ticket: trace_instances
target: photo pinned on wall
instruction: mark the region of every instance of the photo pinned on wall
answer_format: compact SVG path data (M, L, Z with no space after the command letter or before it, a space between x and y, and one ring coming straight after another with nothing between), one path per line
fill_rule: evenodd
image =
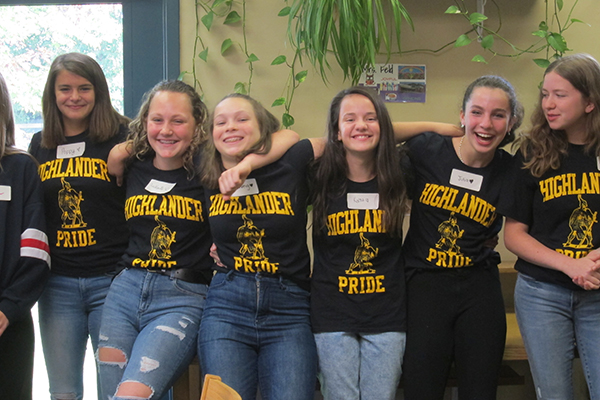
M366 67L359 81L359 85L372 88L377 91L384 101L394 103L425 103L426 99L426 65L399 64L375 64L375 67Z

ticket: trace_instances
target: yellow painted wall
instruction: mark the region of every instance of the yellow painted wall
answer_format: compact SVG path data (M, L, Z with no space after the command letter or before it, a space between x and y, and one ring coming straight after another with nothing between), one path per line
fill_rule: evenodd
M414 53L394 57L390 62L422 64L427 65L427 101L423 104L387 104L394 120L433 120L457 123L462 93L470 81L482 74L500 74L514 83L526 111L525 129L537 96L537 87L543 71L530 60L537 56L525 55L518 59L494 58L487 64L470 62L471 58L481 52L476 44L461 48L450 48L438 54ZM282 94L289 69L283 66L270 66L271 61L281 53L291 57L292 53L286 34L287 19L276 15L286 4L283 0L247 0L247 21L248 49L261 59L255 65L251 94L267 106ZM212 108L220 98L231 92L236 81L247 81L249 74L248 65L239 49L232 47L223 58L219 51L221 42L229 37L241 43L241 25L225 26L218 19L209 34L203 26L200 30L202 39L209 48L209 58L207 64L196 57L196 67L207 105ZM403 28L403 50L419 48L436 48L452 40L465 31L468 26L460 16L443 14L447 7L455 3L451 0L401 0L415 21L415 32ZM315 70L308 65L309 77L296 91L292 111L296 121L294 127L303 137L318 136L324 133L327 107L332 97L350 83L342 81L340 72L334 68L328 86L322 82ZM502 35L515 44L525 46L534 42L531 33L544 17L545 0L496 0L502 12ZM572 16L592 25L576 24L565 35L570 47L578 52L587 52L600 60L600 0L580 0ZM192 72L192 64L196 21L194 0L181 0L181 69ZM486 23L489 27L497 27L498 19L494 4L488 0L485 11L490 18ZM476 0L464 0L472 12L476 10ZM283 111L282 107L271 109L279 118ZM565 9L570 8L574 0L564 0ZM191 75L186 75L184 81L192 83Z

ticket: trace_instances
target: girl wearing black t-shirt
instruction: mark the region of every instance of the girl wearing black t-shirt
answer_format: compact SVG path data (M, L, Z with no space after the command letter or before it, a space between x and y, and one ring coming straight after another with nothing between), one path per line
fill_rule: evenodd
M460 399L491 400L496 398L497 378L502 359L506 332L506 321L497 265L501 261L498 253L485 245L487 241L496 237L502 225L502 207L506 197L506 187L511 171L511 156L499 147L514 139L514 131L520 124L523 113L513 88L505 79L495 76L483 76L471 83L464 94L460 116L466 135L447 139L427 132L408 141L406 145L414 175L410 196L413 200L409 228L403 249L407 279L407 339L404 363L404 395L407 400L438 400L443 398L450 366L454 363L458 381L458 391Z
M522 139L516 158L518 168L513 179L515 186L513 207L508 211L505 232L505 246L519 257L515 266L519 273L515 291L515 308L520 330L523 337L537 393L539 399L573 399L572 364L576 347L579 354L592 399L600 399L600 254L597 250L600 244L600 227L598 216L600 205L600 64L588 54L575 54L556 60L546 69L538 103L532 117L532 131Z
M406 188L395 143L393 126L384 103L378 95L365 88L355 87L341 92L332 100L328 115L328 132L324 154L316 161L313 183L313 229L314 267L311 282L311 320L318 352L321 392L326 400L375 399L394 400L400 377L406 337L405 281L401 258L402 220L406 210Z
M89 56L77 53L59 55L52 63L42 97L44 124L42 131L33 136L29 150L39 163L39 172L44 193L47 232L51 249L52 267L50 279L38 303L40 329L51 396L55 398L83 397L83 365L88 337L96 351L102 307L118 262L126 247L128 236L123 214L124 192L107 173L106 159L111 148L125 139L129 120L118 113L112 106L105 76L97 62ZM105 398L99 391L98 398Z

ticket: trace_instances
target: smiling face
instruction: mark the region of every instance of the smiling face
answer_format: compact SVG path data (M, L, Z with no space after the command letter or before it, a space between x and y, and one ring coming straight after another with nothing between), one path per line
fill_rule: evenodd
M580 91L575 88L569 81L555 72L549 72L544 78L541 103L544 114L551 129L556 130L564 130L571 142L576 143L585 138L586 130L586 117L594 108L594 104L586 100Z
M380 126L375 108L372 102L365 96L358 94L350 94L343 99L340 105L338 140L342 141L347 154L363 155L367 155L371 156L375 151L379 143L380 137Z
M147 120L148 142L155 152L154 166L162 170L173 170L183 166L183 156L190 145L194 136L196 128L196 122L194 118L191 102L187 94L167 91L160 91L155 94L150 103Z
M464 160L476 160L475 164L484 164L491 161L497 148L513 125L508 94L503 90L498 88L482 87L475 87L464 109L460 114L461 122L465 127L465 136L460 150Z
M57 106L62 115L64 125L67 128L65 133L67 136L78 134L87 128L89 124L89 117L95 105L95 94L94 87L90 81L80 76L65 70L61 70L56 77L55 86L55 94ZM73 127L73 129L68 128Z
M245 99L237 97L231 97L225 99L218 104L214 111L214 118L212 134L215 147L221 156L224 167L228 169L236 165L242 156L260 140L260 130L258 121L251 103Z

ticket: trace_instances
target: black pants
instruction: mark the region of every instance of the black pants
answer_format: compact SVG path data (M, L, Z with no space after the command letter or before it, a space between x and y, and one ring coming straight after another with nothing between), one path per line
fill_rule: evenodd
M403 371L405 400L439 400L443 397L450 366L454 363L458 381L459 400L496 400L497 378L503 355L506 333L506 323L504 306L497 268L474 268L448 270L419 270L412 274L407 283L408 305L407 324L407 340Z
M9 324L9 326L0 337L0 400L32 400L32 386L34 343L34 331L31 315Z

